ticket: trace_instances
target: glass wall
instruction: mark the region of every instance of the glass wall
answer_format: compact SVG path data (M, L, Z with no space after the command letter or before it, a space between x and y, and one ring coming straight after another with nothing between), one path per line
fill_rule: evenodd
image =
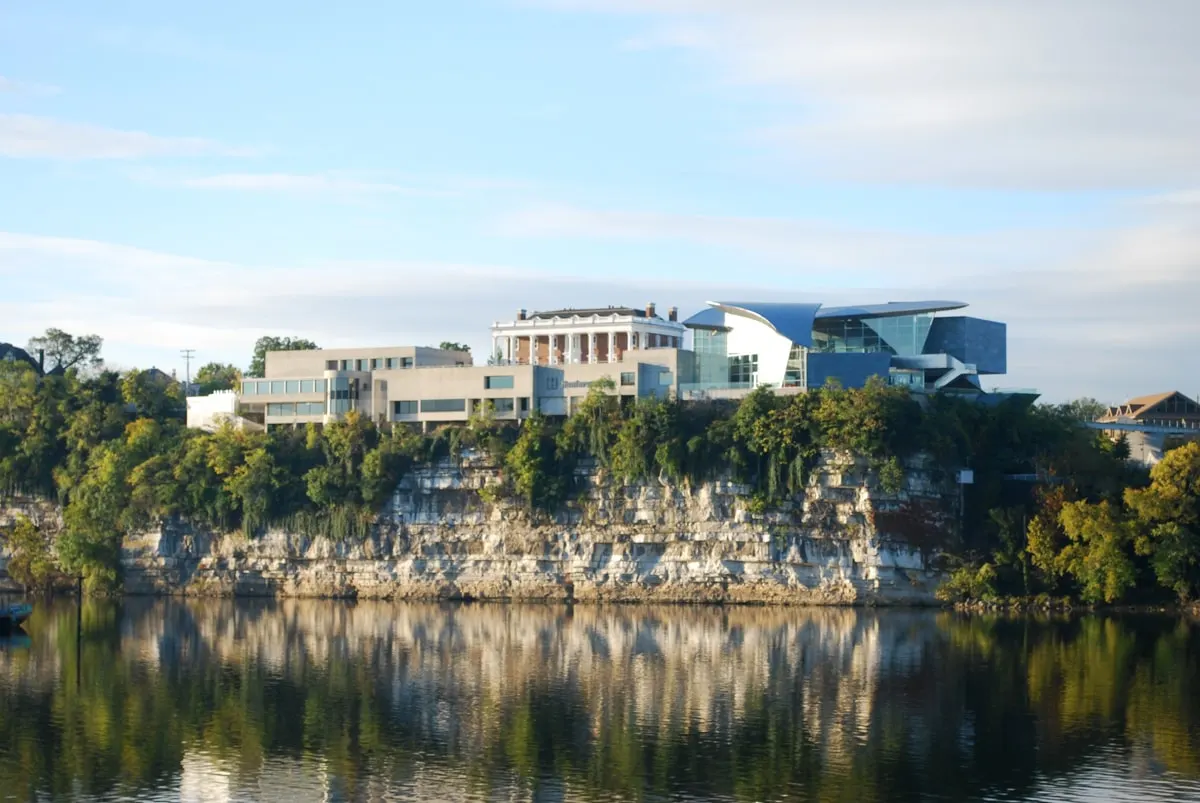
M421 400L420 405L420 412L425 413L448 412L465 412L466 408L466 399L458 398L460 399L429 399Z
M696 356L696 369L695 382L705 386L721 386L729 381L731 368L728 356L728 332L697 328L693 330L693 343Z
M922 353L933 319L932 314L926 314L877 318L818 319L814 324L813 341L813 350L824 353L874 353L883 352L903 356L914 356Z
M808 348L793 344L787 364L783 386L788 387L807 387L807 358Z
M393 411L395 416L414 415L418 414L418 402L415 400L401 400L393 403Z

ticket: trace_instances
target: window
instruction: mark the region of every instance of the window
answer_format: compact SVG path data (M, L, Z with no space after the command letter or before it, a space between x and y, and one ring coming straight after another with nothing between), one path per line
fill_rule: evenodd
M285 392L289 394L296 394L300 392L300 382L297 380L290 380L286 382L286 388Z
M285 386L287 384L283 381L272 381L270 384L270 394L285 394Z
M404 357L400 359L400 367L404 369L408 369L413 367L413 358L409 357Z
M298 402L296 405L296 415L320 415L324 414L325 406L323 402Z
M398 359L390 357L386 359L386 369L395 369L398 365Z
M242 383L242 389L243 395L257 395L257 383L252 381L247 381Z
M365 372L369 370L369 360L365 359L357 359L357 370L361 372Z
M673 384L673 372L663 370L659 375L659 386L668 386Z
M301 380L300 385L300 393L310 393L314 392L314 380Z
M296 406L292 403L273 403L267 405L267 416L294 416L296 413Z
M634 372L620 372L620 386L634 386L636 383L636 376Z
M465 412L466 408L466 399L429 399L421 400L420 405L420 412L425 413L452 412Z
M338 370L338 360L327 360L326 363L326 370L333 371Z
M382 358L371 358L371 366L372 370L377 370L382 368L384 362Z
M350 370L351 362L350 360L342 359L339 364L339 370L344 371Z
M418 413L418 402L414 400L405 400L401 401L397 401L393 403L393 411L395 416L410 415L414 415Z
M485 389L512 389L514 386L514 377L510 375L499 375L497 376L485 376Z
M731 384L751 385L757 381L758 354L751 355L733 356L729 358L729 380Z
M555 375L547 375L545 385L547 390L557 390L561 388L562 382L561 376Z
M326 380L315 380L314 385L314 392L325 394L327 385Z
M511 398L500 398L498 399L490 400L493 406L493 409L496 414L506 414L514 412L514 400Z
M529 397L521 397L519 407L520 412L525 413L529 411Z

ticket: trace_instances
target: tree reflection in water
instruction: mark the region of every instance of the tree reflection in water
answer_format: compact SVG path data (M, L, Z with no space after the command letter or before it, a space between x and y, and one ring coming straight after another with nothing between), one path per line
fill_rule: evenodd
M1200 633L1193 622L1168 617L1001 619L927 612L784 609L393 605L378 603L130 600L120 603L88 602L83 610L82 679L76 686L75 616L69 605L40 608L29 625L31 640L0 652L0 789L15 796L241 799L494 799L646 800L651 799L813 800L1032 799L1048 784L1063 784L1099 763L1131 784L1152 778L1162 799L1189 799L1200 790Z

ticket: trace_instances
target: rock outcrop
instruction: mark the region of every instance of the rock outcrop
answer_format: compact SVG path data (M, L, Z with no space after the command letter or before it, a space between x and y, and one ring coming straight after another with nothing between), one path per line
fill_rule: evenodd
M597 471L580 472L585 491L553 517L533 521L519 506L479 491L499 484L499 470L471 459L415 471L402 482L381 521L367 539L343 542L276 530L254 537L205 531L180 522L164 522L158 529L125 537L122 556L125 590L136 594L253 595L395 599L471 599L812 604L929 604L942 577L934 560L954 530L956 495L934 468L921 459L907 463L902 487L889 494L861 460L825 453L802 496L766 513L751 513L747 487L723 480L687 487L653 481L614 487Z

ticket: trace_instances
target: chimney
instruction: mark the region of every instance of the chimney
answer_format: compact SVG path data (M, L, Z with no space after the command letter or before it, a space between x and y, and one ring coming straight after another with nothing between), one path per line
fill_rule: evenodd
M655 317L656 313L655 303L651 302L646 305L645 312L646 317L650 318Z
M517 320L522 321L526 320L527 316L527 309L521 309L518 311Z
M672 322L678 322L678 308L673 306L669 308L668 316L668 320Z
M45 349L38 349L38 368L40 374L44 375L45 371Z

